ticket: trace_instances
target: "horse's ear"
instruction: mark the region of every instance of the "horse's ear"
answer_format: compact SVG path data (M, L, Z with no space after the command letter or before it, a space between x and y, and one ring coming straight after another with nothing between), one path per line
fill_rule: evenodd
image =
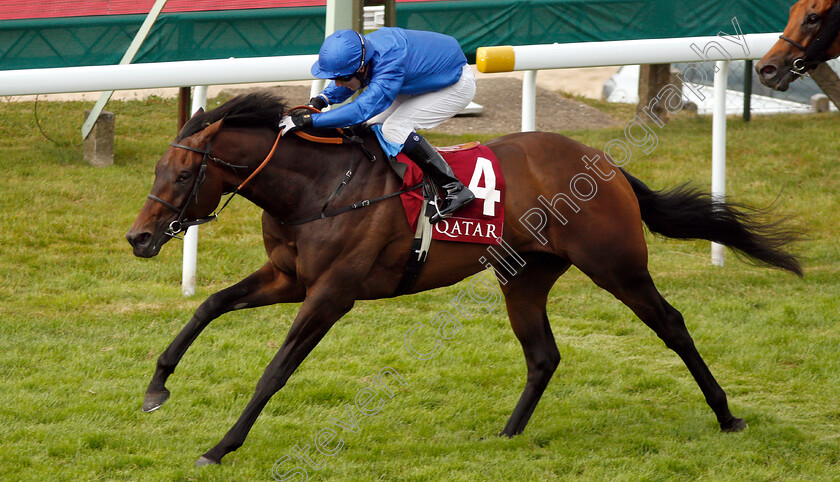
M224 119L222 119L212 124L211 124L202 130L199 134L198 140L202 143L208 141L221 129Z
M200 107L192 116L193 118L201 114L204 114L205 112L204 108L202 107Z

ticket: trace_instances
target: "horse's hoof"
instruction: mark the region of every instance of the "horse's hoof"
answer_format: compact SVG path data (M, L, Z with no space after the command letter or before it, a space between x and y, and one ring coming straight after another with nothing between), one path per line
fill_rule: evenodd
M721 425L721 431L726 432L739 432L743 430L748 426L744 419L740 418L733 418L730 422L725 425Z
M146 392L142 408L142 411L146 413L151 412L161 407L164 402L170 397L170 393L165 387L162 391L156 392Z
M198 467L210 465L218 465L221 463L216 461L215 461L204 456L202 456L196 461L195 465Z

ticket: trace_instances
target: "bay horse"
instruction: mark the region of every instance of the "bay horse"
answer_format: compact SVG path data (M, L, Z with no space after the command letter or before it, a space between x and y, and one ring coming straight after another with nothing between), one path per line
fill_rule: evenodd
M762 58L756 63L755 68L760 80L765 86L781 91L786 91L790 83L825 61L840 56L840 40L837 35L840 30L840 0L799 0L790 9L789 20L780 38Z
M220 442L197 459L197 465L218 464L224 456L240 447L261 411L333 325L359 301L392 297L401 279L414 237L397 197L328 218L316 215L345 173L348 162L359 159L357 178L332 200L332 206L343 206L400 191L401 182L389 165L373 134L361 135L362 145L379 160L371 163L359 145L317 144L293 136L279 137L278 124L286 109L281 100L263 92L238 97L209 112L200 111L187 123L156 165L152 191L126 236L137 257L154 257L168 240L186 225L203 220L218 206L224 193L230 193L261 166L265 167L238 192L262 209L262 230L268 261L245 279L210 296L160 356L143 402L143 412L158 409L171 395L164 385L193 341L210 322L226 312L284 302L303 302L284 342L258 382L254 394L241 416ZM728 246L755 262L802 275L798 260L786 250L796 234L777 222L767 222L755 212L684 186L666 192L650 190L643 182L606 162L594 166L605 180L597 183L597 194L564 222L547 215L538 240L520 220L543 196L549 198L567 189L572 178L587 170L583 157L605 159L604 153L558 134L536 132L507 135L486 143L498 158L509 189L504 202L506 217L502 239L526 262L520 272L501 285L511 326L524 352L528 372L524 390L501 434L511 436L522 433L561 358L546 313L547 295L557 279L573 265L626 305L683 359L724 431L742 431L746 422L730 413L725 393L696 349L680 313L661 296L650 277L643 223L655 234L673 238L711 240ZM433 240L425 266L410 293L447 286L485 269L483 262L486 245Z

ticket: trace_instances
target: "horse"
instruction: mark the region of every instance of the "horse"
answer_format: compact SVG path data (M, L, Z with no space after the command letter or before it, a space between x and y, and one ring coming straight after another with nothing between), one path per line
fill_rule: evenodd
M144 398L143 411L157 410L171 395L165 384L192 342L211 321L230 311L281 303L303 302L281 347L266 368L242 414L220 441L197 460L196 465L219 464L224 456L240 447L264 407L337 321L359 301L395 297L414 237L399 199L390 196L401 189L401 181L386 161L368 162L368 158L387 159L372 132L362 132L352 144L323 144L278 134L278 122L286 109L281 100L263 92L237 97L208 112L200 111L189 120L156 165L153 187L126 237L137 257L152 257L187 224L207 221L225 193L237 193L262 209L262 230L268 262L241 281L208 297L160 357ZM503 136L485 143L497 157L509 188L504 203L506 215L502 239L520 260L517 273L500 283L512 329L524 352L528 374L523 392L500 435L511 436L522 433L561 359L546 312L547 297L555 281L573 265L631 309L687 366L724 432L741 431L746 421L731 414L725 393L698 352L680 314L658 291L647 268L648 254L643 225L659 236L683 239L703 239L725 244L753 262L803 275L800 264L789 248L797 233L749 207L723 200L685 185L666 191L654 191L624 170L611 165L604 153L556 133L530 132ZM409 294L450 285L486 269L485 245L433 240L424 267ZM525 215L543 198L554 200L557 193L567 192L572 178L589 171L598 191L574 213L557 200L554 208L566 216L545 215L540 223ZM344 189L338 195L333 188L355 161L357 182L342 182ZM510 256L490 262L498 277L503 272L499 262L513 262ZM331 209L322 217L328 198L333 206L366 206L359 209Z
M756 64L755 69L763 85L781 91L786 91L790 83L825 61L840 56L840 42L837 35L840 30L840 0L800 0L790 8L789 20L780 38Z

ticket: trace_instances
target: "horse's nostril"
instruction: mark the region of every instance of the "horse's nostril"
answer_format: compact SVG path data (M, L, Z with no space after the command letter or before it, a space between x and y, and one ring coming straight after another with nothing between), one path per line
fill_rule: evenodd
M151 237L150 233L145 232L138 234L133 234L129 233L126 237L129 243L134 247L142 247L146 245Z
M760 73L764 76L771 76L775 74L777 70L775 66L771 65L768 64L761 68Z

